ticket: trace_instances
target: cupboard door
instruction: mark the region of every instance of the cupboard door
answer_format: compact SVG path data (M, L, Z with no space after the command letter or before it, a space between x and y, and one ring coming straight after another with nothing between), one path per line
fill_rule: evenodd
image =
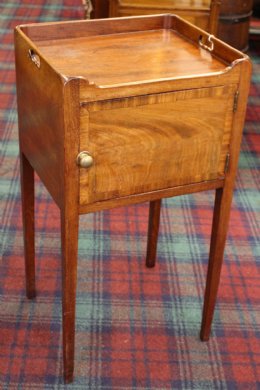
M232 124L234 98L236 90L236 85L178 91L169 93L143 96L91 103L86 104L82 109L81 150L88 150L93 157L94 163L90 169L81 169L81 204L89 203L188 184L217 179L225 176L225 164L229 146Z

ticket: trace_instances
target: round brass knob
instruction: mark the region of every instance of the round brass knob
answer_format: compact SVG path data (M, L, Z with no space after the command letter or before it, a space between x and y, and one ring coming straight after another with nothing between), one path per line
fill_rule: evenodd
M93 157L87 151L83 151L79 153L77 157L77 163L80 167L84 168L88 168L92 166L93 164Z

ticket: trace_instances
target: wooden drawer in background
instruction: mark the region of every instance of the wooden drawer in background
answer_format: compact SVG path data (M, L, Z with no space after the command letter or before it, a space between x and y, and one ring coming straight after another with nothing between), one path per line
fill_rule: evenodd
M163 13L167 12L176 14L203 29L208 30L209 17L210 13L211 0L163 0L159 1L153 0L109 0L109 16L112 17L142 15ZM246 51L248 49L249 27L250 16L252 15L253 0L222 0L221 4L217 35L221 39L238 49ZM99 11L106 9L108 1L104 1L99 3L94 2L94 17L99 17ZM102 17L106 16L103 11Z
M144 0L140 1L136 0L110 0L109 17L117 17L141 15L159 14L167 12L171 13L175 13L203 29L207 29L209 17L210 3L212 2L209 0L196 1L190 0L184 0L180 1L176 0L163 0L159 1L153 0Z

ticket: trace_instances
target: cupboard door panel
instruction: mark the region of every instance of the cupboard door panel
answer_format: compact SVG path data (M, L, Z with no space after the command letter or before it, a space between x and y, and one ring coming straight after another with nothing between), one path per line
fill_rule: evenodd
M224 87L218 87L181 91L170 93L91 103L84 109L88 111L89 118L87 143L84 136L82 142L94 159L94 164L87 172L81 171L81 202L92 202L182 185L216 179L224 176L226 156L228 151L232 121L234 95L237 88L233 85Z

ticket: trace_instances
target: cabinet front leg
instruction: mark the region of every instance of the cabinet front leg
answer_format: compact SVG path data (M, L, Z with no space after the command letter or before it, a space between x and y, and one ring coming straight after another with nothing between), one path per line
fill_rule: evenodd
M209 339L211 327L217 295L223 259L226 238L227 234L232 197L232 190L228 190L228 188L221 188L216 190L215 203L214 209L212 229L210 249L209 260L206 284L203 313L200 337L202 341L206 341Z
M31 299L36 296L35 279L35 241L34 208L34 170L29 162L23 153L21 151L20 156L20 166L21 188L22 211L23 225L24 247L25 265L26 287L26 293L28 298Z
M62 209L61 214L61 225L62 247L62 308L63 330L63 352L64 374L64 379L67 384L73 381L74 361L75 328L75 317L76 295L77 273L78 235L78 229L79 217L77 214L68 216Z
M160 198L160 200L152 201L150 202L149 211L148 235L147 249L146 260L146 265L149 269L155 266L156 257L157 245L159 229L160 220L161 200Z

